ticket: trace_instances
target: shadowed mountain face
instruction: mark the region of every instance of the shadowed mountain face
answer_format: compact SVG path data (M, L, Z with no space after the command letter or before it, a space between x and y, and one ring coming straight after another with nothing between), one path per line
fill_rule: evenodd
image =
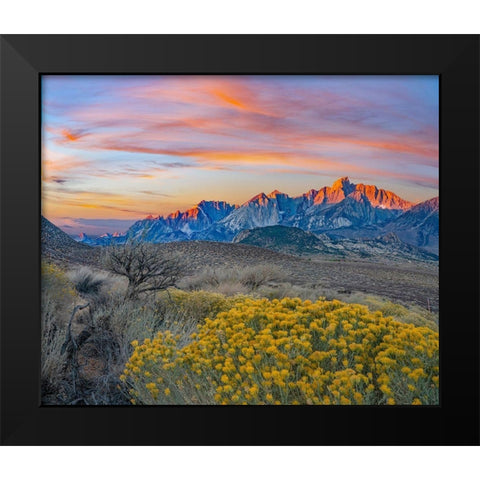
M192 208L184 212L177 211L165 217L160 216L156 217L150 216L143 220L135 223L127 232L127 236L151 242L160 243L165 241L186 240L194 237L198 234L207 230L213 225L229 215L236 207L222 201L202 201Z
M230 241L242 230L279 225L299 228L304 231L316 233L329 232L337 232L342 236L363 235L363 229L373 230L373 237L385 232L381 227L394 221L414 206L392 192L370 185L352 184L346 176L329 185L318 190L313 189L297 197L292 197L276 190L268 194L260 193L241 205L233 205L220 201L203 201L185 212L178 211L167 216L148 217L135 223L125 234L116 236L108 234L97 238L85 237L79 241L93 245L104 245L114 243L122 243L129 239L141 240L154 243L191 240ZM417 241L422 241L419 236L408 236L403 241L418 246Z
M434 252L438 253L439 243L439 197L436 197L416 205L388 224L385 229L386 231L393 232L403 241L420 247L430 252Z

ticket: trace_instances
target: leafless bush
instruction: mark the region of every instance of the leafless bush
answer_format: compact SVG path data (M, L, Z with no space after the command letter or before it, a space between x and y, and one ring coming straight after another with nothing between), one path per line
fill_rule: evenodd
M104 265L112 273L126 277L128 281L127 291L125 298L133 300L137 298L142 293L164 290L169 287L174 286L184 271L184 266L179 256L168 256L160 253L158 249L153 245L145 243L128 243L124 245L108 247L106 250Z
M281 269L273 265L260 265L256 266L248 267L239 272L240 282L252 291L257 290L260 286L268 284L270 282L278 282L283 280L285 276Z
M247 286L242 283L238 281L234 281L230 282L220 283L214 291L218 293L229 297L248 293L249 290Z
M271 282L279 282L284 280L285 276L281 269L272 265L261 265L239 268L220 268L216 269L208 268L197 274L188 278L183 279L179 286L188 290L204 290L213 291L227 295L232 295L245 293L256 290L261 286L266 285Z
M189 277L184 278L179 282L178 287L182 289L193 291L199 290L216 291L220 285L234 283L238 283L238 275L233 269L221 268L205 268L201 272Z

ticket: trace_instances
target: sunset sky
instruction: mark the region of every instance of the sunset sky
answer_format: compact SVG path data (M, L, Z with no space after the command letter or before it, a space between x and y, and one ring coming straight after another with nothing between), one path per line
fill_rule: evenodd
M42 76L42 211L47 218L71 235L81 232L93 234L126 230L131 223L150 214L157 215L187 209L202 200L221 200L241 204L258 193L279 190L293 196L331 184L339 177L348 176L352 182L371 184L393 191L407 200L418 202L438 195L438 76L58 76Z

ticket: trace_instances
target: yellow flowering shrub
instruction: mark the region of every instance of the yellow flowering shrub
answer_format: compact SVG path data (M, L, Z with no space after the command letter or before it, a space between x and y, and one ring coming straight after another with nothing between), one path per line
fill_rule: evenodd
M42 291L46 292L58 302L71 302L76 296L76 294L72 284L62 269L55 264L43 261L41 265L41 281Z
M233 307L200 324L190 343L182 346L177 345L179 337L168 331L159 333L152 339L146 339L142 344L134 343L134 350L121 379L128 384L133 403L156 404L328 404L357 405L434 404L438 404L438 333L428 328L398 322L377 312L372 313L364 305L346 304L336 300L302 301L296 297L279 300L255 299L246 297L236 301Z

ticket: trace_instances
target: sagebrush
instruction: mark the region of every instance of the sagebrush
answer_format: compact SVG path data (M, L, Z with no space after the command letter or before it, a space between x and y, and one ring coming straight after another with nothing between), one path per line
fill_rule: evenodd
M128 385L132 403L159 404L345 404L391 405L396 404L438 404L439 369L438 334L429 328L398 322L377 312L370 312L366 306L323 300L315 302L287 298L275 300L244 298L236 302L234 307L200 324L190 343L182 347L178 343L181 337L166 330L140 344L134 341L135 350L126 366L122 379Z

